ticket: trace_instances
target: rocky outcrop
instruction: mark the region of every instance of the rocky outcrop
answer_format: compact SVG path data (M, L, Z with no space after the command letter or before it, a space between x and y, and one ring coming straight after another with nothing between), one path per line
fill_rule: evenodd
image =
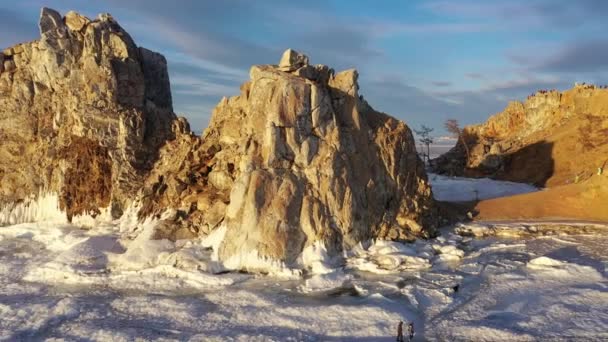
M222 225L227 232L219 249L220 259L227 260L253 255L294 264L303 249L316 243L323 243L330 251L337 252L371 238L406 240L433 235L435 226L434 203L422 162L417 156L411 132L405 123L374 110L360 97L356 69L335 73L325 65L310 65L307 57L292 50L287 50L278 66L268 65L253 66L250 71L250 80L242 85L240 96L222 99L215 109L209 125L201 139L189 133L185 123L181 124L181 134L161 150L161 156L146 183L142 216L160 212L165 208L176 208L173 223L168 223L159 230L157 237L181 238L197 234L207 234Z
M504 111L493 116L485 123L464 128L464 139L467 143L470 153L468 157L462 142L458 143L450 152L432 161L432 166L436 172L444 174L474 176L489 176L494 178L535 184L541 186L552 186L566 184L583 180L598 172L598 168L605 168L608 161L608 89L587 85L579 85L565 92L543 91L531 96L524 102L511 102Z
M70 216L85 213L95 214L99 209L111 206L117 216L140 189L143 181L156 159L159 147L168 139L173 138L172 125L176 118L173 112L166 60L161 55L137 46L129 36L109 14L101 14L95 21L71 11L63 17L54 10L43 8L40 17L40 39L5 49L0 55L0 166L0 203L17 202L41 192L59 193L61 207Z

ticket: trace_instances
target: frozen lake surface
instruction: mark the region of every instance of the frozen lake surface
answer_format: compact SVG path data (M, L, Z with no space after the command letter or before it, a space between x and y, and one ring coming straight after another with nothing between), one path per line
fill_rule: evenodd
M428 177L433 189L434 198L441 201L457 202L466 201L482 200L508 196L538 191L540 189L528 184L494 180L487 178L477 178L451 177L430 173L428 173Z
M150 232L155 222L136 223L128 213L118 221L82 220L75 222L90 228L82 229L60 221L61 216L51 214L52 201L48 200L34 212L22 210L19 215L4 212L4 219L17 223L19 217L46 218L44 222L15 224L0 227L0 340L60 340L131 341L136 339L166 341L394 341L398 321L414 322L417 341L576 340L608 340L608 285L606 272L608 236L602 233L565 235L557 227L551 235L514 239L492 237L481 239L459 236L452 227L444 229L440 238L408 244L380 241L367 243L348 252L339 260L328 261L322 245L304 252L301 270L289 269L279 264L268 262L268 275L254 275L226 270L214 257L213 247L221 240L221 234L199 241L152 241ZM475 224L476 231L484 229L483 225Z

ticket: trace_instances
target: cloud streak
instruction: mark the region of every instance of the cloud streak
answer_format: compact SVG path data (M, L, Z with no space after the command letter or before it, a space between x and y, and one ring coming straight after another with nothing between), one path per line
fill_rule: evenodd
M444 81L435 81L431 82L432 85L438 87L448 87L452 85L452 82Z
M472 19L493 22L498 21L504 29L526 30L532 28L548 28L565 30L586 25L599 25L606 27L606 21L599 13L606 13L608 9L608 2L601 0L579 0L575 1L559 0L517 0L505 2L481 1L448 1L442 0L425 4L422 7L435 13L443 15L459 16L463 19Z
M595 73L608 71L608 39L600 39L602 40L580 41L571 42L565 45L555 54L546 58L540 63L532 63L528 60L523 62L523 64L540 71L565 73L572 72L590 72Z
M29 0L12 4L10 9L0 7L0 44L5 46L38 37L36 22L40 5L49 6L62 10L74 9L93 16L100 12L110 12L131 33L137 43L162 53L167 57L176 111L186 113L194 128L204 127L212 109L222 97L237 94L241 83L247 80L251 64L276 64L283 49L293 48L308 54L312 63L324 63L338 70L356 67L360 72L361 91L372 105L415 125L423 123L440 129L446 117L458 117L463 124L482 121L490 114L502 110L509 100L523 99L537 89L552 88L564 89L576 81L596 80L608 75L608 39L604 38L608 23L603 16L608 10L608 0L514 0L507 2L473 0L416 2L410 1L374 4L357 2L311 0L306 2L227 0L223 1L109 0L102 2L85 2L73 0Z

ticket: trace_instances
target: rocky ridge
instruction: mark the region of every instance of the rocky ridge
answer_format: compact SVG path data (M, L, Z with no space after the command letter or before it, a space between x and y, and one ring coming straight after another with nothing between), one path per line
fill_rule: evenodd
M166 60L162 55L137 46L132 39L109 14L102 14L94 21L75 12L69 12L64 17L52 9L42 8L39 22L41 39L7 48L0 55L0 198L0 203L15 203L44 192L59 193L61 209L66 211L68 217L86 213L95 215L102 208L111 207L113 216L119 216L141 188L143 180L155 161L160 146L174 137L172 126L176 119L172 106L170 87Z
M488 176L493 178L521 182L531 183L541 186L554 186L567 184L584 180L597 173L599 168L605 168L608 157L608 90L589 85L578 85L571 89L563 92L553 91L542 91L531 96L524 102L511 102L504 111L489 118L485 123L466 127L463 133L470 152L469 158L461 141L448 153L432 161L434 172L463 176Z

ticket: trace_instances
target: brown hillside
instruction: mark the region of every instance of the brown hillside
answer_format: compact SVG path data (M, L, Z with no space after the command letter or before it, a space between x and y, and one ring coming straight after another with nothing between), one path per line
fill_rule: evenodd
M579 180L584 179L597 172L598 167L606 167L608 159L608 89L600 89L593 86L578 86L562 93L556 91L540 92L530 97L524 102L511 102L504 111L491 117L486 123L465 128L466 141L471 153L468 159L461 143L449 152L433 161L433 167L437 173L470 176L487 176L498 179L529 183L550 187L572 183L578 176Z
M604 174L600 176L594 176L587 180L580 183L557 186L538 192L482 201L474 208L478 213L474 220L488 221L503 220L535 220L568 219L599 221L608 222L608 175Z

